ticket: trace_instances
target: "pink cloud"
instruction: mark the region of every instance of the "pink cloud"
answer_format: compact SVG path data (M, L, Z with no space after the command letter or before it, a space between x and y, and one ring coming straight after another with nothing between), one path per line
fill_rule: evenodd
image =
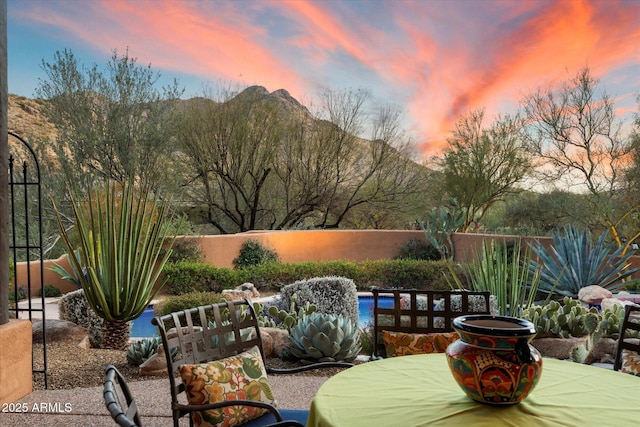
M346 81L347 85L367 88L371 78L393 102L401 104L408 112L410 130L421 149L428 154L440 152L456 120L471 109L486 107L488 124L493 115L515 108L522 93L549 82L570 79L582 66L589 65L596 76L606 76L630 63L637 65L640 58L640 3L632 1L614 1L586 0L537 2L502 0L475 2L463 1L377 2L378 13L362 14L369 2L357 3L295 0L226 2L133 1L104 0L83 3L82 9L61 1L51 8L44 2L30 14L30 19L37 23L62 28L74 37L107 54L115 47L121 52L128 46L132 55L156 68L190 74L215 82L220 79L262 85L271 90L285 88L301 101L307 92L328 81ZM353 63L358 71L349 70Z

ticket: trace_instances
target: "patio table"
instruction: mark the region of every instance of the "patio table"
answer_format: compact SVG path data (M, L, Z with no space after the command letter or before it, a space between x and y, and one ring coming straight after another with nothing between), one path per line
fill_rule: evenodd
M312 401L307 427L436 426L537 426L638 426L638 409L640 405L640 377L592 366L548 358L544 358L542 375L536 387L523 402L513 405L489 405L476 402L467 397L455 381L449 370L444 353L395 357L357 365L334 376L323 384Z

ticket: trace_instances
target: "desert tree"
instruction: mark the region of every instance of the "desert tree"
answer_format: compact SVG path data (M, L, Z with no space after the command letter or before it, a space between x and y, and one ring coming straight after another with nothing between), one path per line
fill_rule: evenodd
M317 116L283 90L269 93L262 87L251 87L240 92L224 89L217 94L209 94L185 109L181 134L184 154L191 169L191 176L186 179L194 201L202 200L206 203L208 221L222 233L260 229L277 229L307 227L328 228L338 227L356 207L384 205L389 207L398 206L420 191L421 167L407 158L402 151L407 143L399 130L399 115L383 109L371 123L372 141L358 137L368 125L364 111L367 94L363 91L323 91L320 111Z
M80 175L91 175L122 182L132 177L147 188L155 188L171 182L168 166L175 146L176 129L173 112L182 92L175 79L171 85L159 88L160 75L152 70L151 66L141 66L127 51L120 56L115 49L106 67L82 64L70 50L55 52L52 63L43 59L41 67L47 78L41 79L35 93L46 100L43 110L46 116L56 127L57 135L48 148L50 163L71 182L77 182Z
M551 87L539 88L524 95L522 102L527 121L526 133L530 152L540 161L538 171L542 179L571 190L587 194L591 208L602 228L607 229L619 246L630 245L632 241L640 236L640 232L632 220L640 214L640 205L638 199L625 190L625 174L631 163L633 143L631 137L622 132L622 122L616 117L613 100L606 92L598 87L599 81L593 77L589 68L584 66L573 78L563 82L556 88Z
M317 130L311 138L318 138L317 144L328 155L327 164L331 165L326 197L327 202L321 211L315 226L322 228L337 228L352 213L363 210L372 214L384 210L405 210L412 199L421 195L426 187L426 175L423 167L412 160L411 144L401 127L401 111L391 106L381 106L369 114L366 108L369 94L362 90L333 91L325 88L320 94L321 106Z
M532 165L521 135L523 120L518 116L506 116L498 117L489 128L483 128L484 110L473 110L458 119L441 157L438 161L445 190L449 196L455 199L465 213L465 217L461 230L466 231L478 226L488 209L497 202L502 201L509 195L522 190L517 185L523 182L531 170Z
M263 218L269 202L265 194L272 172L273 158L279 144L279 124L278 106L264 101L265 89L254 86L238 94L226 86L216 93L208 92L205 97L194 100L185 108L182 115L181 138L184 162L190 165L191 175L185 182L189 183L191 196L194 200L201 200L207 205L207 220L222 233L245 231L263 227Z

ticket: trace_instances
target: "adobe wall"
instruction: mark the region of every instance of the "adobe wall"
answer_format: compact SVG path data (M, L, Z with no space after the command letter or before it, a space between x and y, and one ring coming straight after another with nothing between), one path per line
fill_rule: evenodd
M10 319L8 323L0 325L0 342L7 346L5 351L0 352L0 404L13 402L31 393L32 389L32 326L29 320Z
M205 262L215 266L233 268L233 259L237 257L244 240L253 239L277 252L282 262L292 262L341 260L357 262L371 260L392 259L397 255L400 248L411 238L426 239L422 231L400 230L297 230L293 231L258 231L226 235L190 236L184 238L199 238ZM456 233L452 237L455 249L454 259L460 263L469 259L479 250L483 239L509 240L521 238L523 242L535 241L535 237ZM64 293L76 290L76 286L62 279L49 268L55 263L69 269L66 255L56 260L45 260L44 275L44 284L57 286ZM34 262L31 267L31 276L34 280L31 292L34 296L39 295L40 289L38 263ZM26 263L16 263L16 275L19 285L26 283ZM632 258L632 266L640 266L640 257L636 256ZM538 238L545 246L551 243L551 238Z

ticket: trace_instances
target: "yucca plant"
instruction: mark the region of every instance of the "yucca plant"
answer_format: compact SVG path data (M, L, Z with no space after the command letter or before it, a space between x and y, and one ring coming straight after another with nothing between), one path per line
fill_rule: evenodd
M63 223L60 213L53 204L74 277L79 279L89 304L96 314L105 320L103 333L102 348L127 349L129 334L129 321L139 317L164 283L164 279L160 279L160 273L171 252L171 247L175 238L168 238L166 228L163 224L165 217L165 202L158 196L137 192L133 182L115 183L105 179L104 188L90 184L86 199L82 201L75 190L69 189L69 193L78 241L77 248ZM167 250L160 252L164 243ZM77 249L79 256L74 256Z
M515 242L511 248L497 244L492 240L490 244L483 241L480 253L476 255L476 260L472 263L465 265L463 269L474 291L488 291L496 298L499 314L519 317L521 313L532 305L539 285L540 275L539 269L530 269L531 251L528 247L523 251L519 242ZM462 284L451 267L449 266L454 288L462 288Z
M632 251L623 254L624 247L615 248L615 242L606 243L608 233L603 233L594 245L592 241L591 234L588 229L581 231L571 224L553 233L552 238L553 243L548 250L538 242L532 249L539 259L533 259L530 264L532 269L541 268L540 291L550 293L555 292L562 295L577 298L580 289L587 286L596 285L612 290L623 288L625 284L623 280L639 270L640 268L630 268L629 258L636 252Z

